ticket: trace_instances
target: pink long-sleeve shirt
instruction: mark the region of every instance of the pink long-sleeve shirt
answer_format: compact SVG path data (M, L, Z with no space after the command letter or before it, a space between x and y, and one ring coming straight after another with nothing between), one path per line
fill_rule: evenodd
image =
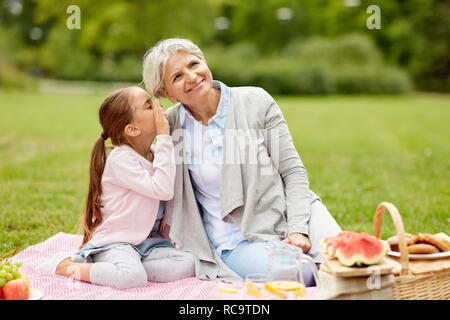
M124 242L137 245L146 239L150 234L156 218L160 200L166 201L173 198L175 173L176 169L175 162L174 146L170 135L158 135L156 144L152 146L154 157L153 163L147 160L128 145L122 145L113 149L107 159L102 178L102 189L101 202L103 206L101 210L103 221L94 231L89 243L98 247L111 243Z

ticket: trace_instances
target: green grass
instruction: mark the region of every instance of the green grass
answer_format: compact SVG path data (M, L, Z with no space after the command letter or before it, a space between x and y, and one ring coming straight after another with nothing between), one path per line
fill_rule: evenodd
M372 232L374 211L379 202L388 201L394 203L401 213L406 230L410 232L449 232L450 176L450 95L412 95L408 96L361 96L299 97L275 97L286 118L298 151L308 171L311 189L318 194L344 230ZM0 91L0 253L19 247L23 249L46 239L58 232L79 233L79 223L87 189L89 160L92 144L101 132L97 117L98 107L106 93L66 94ZM386 237L396 232L387 212L383 220L382 235Z

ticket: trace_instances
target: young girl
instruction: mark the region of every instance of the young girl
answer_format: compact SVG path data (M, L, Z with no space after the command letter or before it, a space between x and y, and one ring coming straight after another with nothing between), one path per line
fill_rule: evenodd
M157 282L167 282L195 276L194 259L191 254L177 249L168 240L161 238L157 232L162 213L159 209L160 201L170 200L173 196L175 173L175 155L167 118L158 100L153 102L145 90L138 87L130 87L113 92L103 102L98 113L103 131L93 147L90 166L90 177L89 190L85 206L84 229L84 238L80 251L70 257L68 253L59 253L52 259L37 268L41 271L72 277L95 284L122 288L145 287L148 281ZM105 149L105 142L109 137L115 147L107 157ZM157 143L151 146L156 135Z

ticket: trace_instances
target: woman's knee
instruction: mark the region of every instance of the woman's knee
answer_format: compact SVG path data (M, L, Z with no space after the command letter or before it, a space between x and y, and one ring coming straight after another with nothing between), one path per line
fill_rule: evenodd
M328 210L326 206L325 206L321 201L317 200L312 203L311 208L310 230L311 228L310 233L317 230L330 235L338 234L341 230L340 226L335 219Z
M240 277L245 278L246 275L252 273L267 273L268 267L268 253L266 249L267 242L253 242L247 241L240 244L232 250L227 252L221 256L222 259L228 267L238 274Z

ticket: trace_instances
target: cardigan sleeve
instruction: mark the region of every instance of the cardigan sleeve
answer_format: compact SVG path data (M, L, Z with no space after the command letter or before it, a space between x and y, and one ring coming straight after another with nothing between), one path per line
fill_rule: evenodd
M293 140L283 115L279 107L273 98L268 93L264 91L267 98L267 103L264 126L266 131L266 147L270 156L280 175L284 184L284 188L287 210L288 234L296 232L309 235L309 231L308 222L310 218L310 200L309 183L306 170L294 145Z

